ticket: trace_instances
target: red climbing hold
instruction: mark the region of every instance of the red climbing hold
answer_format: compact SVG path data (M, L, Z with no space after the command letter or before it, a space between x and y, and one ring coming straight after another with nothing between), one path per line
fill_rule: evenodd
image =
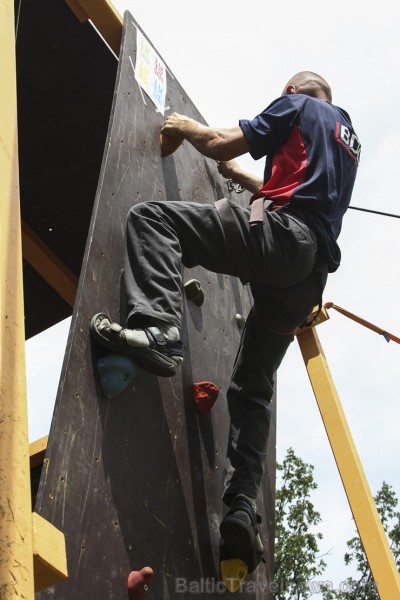
M214 404L218 397L219 392L219 388L215 384L211 382L206 381L204 382L193 383L193 399L199 411L203 414L207 414L212 408Z
M139 571L132 571L129 575L127 584L128 588L128 594L130 600L143 600L147 594L149 590L149 585L154 573L152 568L147 566L143 568Z

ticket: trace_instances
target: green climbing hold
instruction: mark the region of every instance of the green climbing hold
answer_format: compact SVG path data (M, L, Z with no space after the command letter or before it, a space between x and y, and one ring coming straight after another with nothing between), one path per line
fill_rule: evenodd
M194 302L197 306L201 306L203 304L205 296L204 291L200 282L195 279L191 279L184 284L184 289L186 294L188 298Z

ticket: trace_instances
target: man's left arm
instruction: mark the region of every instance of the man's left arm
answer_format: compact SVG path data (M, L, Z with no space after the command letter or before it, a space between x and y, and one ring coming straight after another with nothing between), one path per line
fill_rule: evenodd
M220 174L245 188L248 191L254 194L260 190L264 186L263 178L242 169L234 159L229 161L224 161L218 162L218 170Z

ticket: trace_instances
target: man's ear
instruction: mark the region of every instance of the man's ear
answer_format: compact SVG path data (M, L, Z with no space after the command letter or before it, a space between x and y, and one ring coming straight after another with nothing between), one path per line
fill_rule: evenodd
M292 84L287 86L286 91L287 95L294 94L296 93L296 86Z

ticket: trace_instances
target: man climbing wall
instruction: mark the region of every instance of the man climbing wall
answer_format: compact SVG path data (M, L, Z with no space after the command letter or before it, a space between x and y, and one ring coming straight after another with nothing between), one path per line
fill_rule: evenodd
M219 161L219 171L253 193L250 208L243 208L225 199L209 204L177 201L140 203L132 207L127 219L124 281L127 321L124 327L112 321L106 313L97 313L91 320L91 332L95 340L112 352L130 355L139 366L154 374L166 377L173 376L184 358L180 332L182 313L181 263L187 267L202 266L211 271L236 276L251 286L254 304L246 322L227 395L231 421L223 499L229 509L220 526L226 556L243 559L251 573L261 560L263 550L259 534L256 505L266 454L275 374L298 327L304 323L315 305L320 304L328 273L336 271L340 263L340 251L337 243L343 216L349 204L358 166L361 147L348 114L333 104L329 85L320 75L306 71L294 75L286 85L281 96L253 119L239 121L239 126L228 129L211 128L176 112L167 118L161 131L165 136L189 141L202 155ZM248 152L256 160L265 156L264 180L242 171L233 159Z

